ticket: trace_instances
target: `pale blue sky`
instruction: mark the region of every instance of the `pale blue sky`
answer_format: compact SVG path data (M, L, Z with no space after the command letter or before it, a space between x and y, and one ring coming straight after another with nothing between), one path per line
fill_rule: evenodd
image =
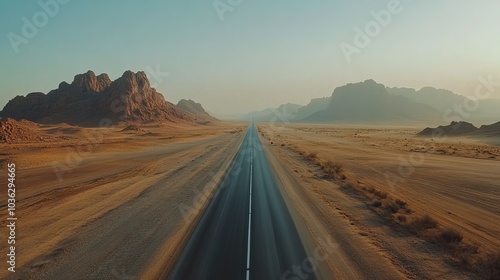
M211 0L173 1L141 1L135 0L115 1L73 1L59 7L59 11L25 43L18 46L18 54L14 50L7 34L11 32L22 36L23 16L33 23L33 16L43 10L38 1L3 1L0 5L0 64L0 107L16 95L24 95L33 91L48 92L64 80L71 82L74 75L91 69L98 74L104 72L114 79L128 69L135 71L158 67L169 74L156 88L170 101L175 103L182 98L190 98L202 103L207 110L219 113L237 113L274 106L288 102L306 104L310 98L330 95L334 88L343 84L372 78L389 86L421 87L430 86L449 89L463 95L472 95L479 75L491 75L500 81L500 37L497 32L500 25L500 1L486 0L479 2L450 0L420 1L400 0L402 9L359 54L353 54L351 63L347 62L339 46L343 42L353 44L356 26L362 29L374 18L369 12L386 9L390 0L379 1L287 0L266 1L262 0L244 0L220 19ZM500 97L500 91L493 96Z

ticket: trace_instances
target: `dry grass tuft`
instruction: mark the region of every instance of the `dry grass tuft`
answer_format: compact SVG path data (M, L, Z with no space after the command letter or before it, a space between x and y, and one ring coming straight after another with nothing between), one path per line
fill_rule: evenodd
M333 178L338 178L343 180L347 179L346 178L342 164L334 162L330 160L320 164L322 168L328 177Z
M452 250L451 254L458 262L460 264L464 267L470 270L478 270L474 268L478 263L478 249L479 249L477 245L472 245L460 243L461 244L453 244L452 246Z
M402 214L398 214L396 217L397 221L401 223L405 223L407 222L407 218L406 216Z
M457 229L448 228L441 232L440 236L441 240L442 240L449 244L457 244L461 242L463 238L463 234L456 230Z
M390 212L394 214L398 213L400 208L400 206L394 201L390 199L384 199L383 203L383 207L389 211Z
M406 208L407 204L407 202L400 199L396 199L395 202L395 203L399 205L400 208Z
M314 160L318 158L317 153L313 152L311 154L310 152L307 156L310 160Z
M372 206L377 208L382 206L382 202L379 200L375 200L372 202Z
M479 259L476 265L478 273L485 279L490 280L496 280L500 279L500 252L496 252L498 253L487 255L482 258Z
M369 193L374 195L380 199L384 199L387 198L388 194L387 192L384 192L377 189L371 186L366 188L365 187L361 188Z
M436 228L438 225L437 221L432 218L432 217L428 215L424 215L424 216L417 218L410 223L410 228L413 232L418 234L423 232L426 230Z
M296 152L314 164L320 167L326 176L332 179L341 179L344 187L351 188L360 193L368 199L369 203L379 215L390 217L391 220L404 226L411 232L423 239L447 250L454 259L464 267L470 270L475 271L485 279L491 280L493 279L500 280L500 252L489 255L481 255L478 250L478 246L473 244L469 244L462 242L464 237L462 233L455 229L449 228L441 228L435 219L428 215L412 218L414 215L412 210L408 206L407 202L401 199L390 197L387 192L382 191L372 186L364 186L360 181L353 178L347 179L345 170L342 164L329 160L324 160L320 158L316 152L306 152L293 145L287 145L290 149Z

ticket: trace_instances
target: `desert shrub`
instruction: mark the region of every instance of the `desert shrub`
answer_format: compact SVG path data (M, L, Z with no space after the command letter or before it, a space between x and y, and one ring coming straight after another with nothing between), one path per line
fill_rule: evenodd
M459 263L468 269L473 269L475 264L477 263L478 255L478 246L475 244L468 244L460 243L458 244L453 244L453 248L452 255Z
M384 201L384 208L395 214L396 213L398 212L400 208L398 204L392 200L386 199Z
M400 208L405 208L407 206L407 202L400 199L396 199L395 202L396 204L400 206Z
M325 168L333 169L335 172L339 173L343 171L343 167L342 164L328 160L323 164Z
M426 215L416 219L411 222L411 228L414 232L418 233L428 229L436 228L438 224L433 218L428 215Z
M367 186L369 187L363 186L359 187L364 191L363 193L366 197L370 198L374 197L378 199L383 199L386 197L381 197L378 195L376 194L380 191L376 190L373 186ZM359 185L359 180L358 182L358 187Z
M460 232L455 229L452 229L451 228L444 230L440 235L441 239L447 243L452 244L456 244L461 242L463 238L463 236Z
M480 275L484 277L484 279L491 280L496 280L500 279L500 252L498 252L494 254L490 254L482 258L478 261L477 268Z
M374 187L370 186L368 187L363 187L363 189L370 193L373 193L375 191Z
M374 188L375 187L369 186L371 187L366 188L366 192L367 190L368 192L373 194L378 197L378 198L383 199L387 198L387 193Z
M317 157L317 153L313 152L309 153L307 157L311 159L316 159Z
M381 198L387 198L388 194L385 192L378 190L376 190L375 194Z
M405 215L401 214L400 214L396 216L398 222L399 221L401 223L406 223L407 221L407 217Z
M329 177L334 178L338 177L344 180L346 179L346 177L343 173L343 168L341 164L333 162L334 161L329 160L325 162L320 164L322 169L324 170L324 171Z
M377 208L381 206L382 204L383 203L379 200L375 200L372 202L372 206L374 207L378 207Z

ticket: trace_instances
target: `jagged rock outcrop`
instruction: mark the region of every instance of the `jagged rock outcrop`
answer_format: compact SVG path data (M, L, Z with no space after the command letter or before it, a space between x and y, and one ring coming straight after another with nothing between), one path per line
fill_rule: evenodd
M426 128L417 135L422 136L433 137L452 136L457 136L470 135L478 131L478 128L472 124L464 121L457 122L453 121L450 125L444 126L440 126L436 128Z
M79 93L94 92L100 92L109 86L112 82L107 74L103 73L98 76L95 75L93 71L89 71L84 74L79 74L74 77L74 80L71 85L65 86L68 84L64 82L60 83L59 89L61 89L61 83L64 89L68 88L74 93L81 92Z
M188 112L196 117L197 121L216 121L217 119L213 117L205 111L205 110L200 103L196 103L196 102L190 99L189 100L183 99L182 99L177 103L177 107L187 112Z
M127 121L153 122L157 121L186 122L194 122L194 117L164 99L163 95L157 92L150 84L145 73L140 71L136 73L127 71L115 81L111 81L107 73L96 76L94 72L89 71L83 74L77 74L71 84L64 82L60 83L58 88L51 91L47 94L39 92L30 93L26 96L17 96L9 102L0 113L0 116L46 123L64 122L79 125L97 125L105 118L114 122Z
M99 96L97 103L97 110L100 115L105 115L111 118L118 118L122 120L133 121L160 121L165 120L175 122L181 120L193 122L194 118L173 104L165 100L162 94L158 93L155 89L151 87L148 79L145 73L141 71L134 73L131 71L126 71L121 77L111 83Z
M500 122L495 123L490 125L482 125L476 132L476 134L486 136L500 136Z

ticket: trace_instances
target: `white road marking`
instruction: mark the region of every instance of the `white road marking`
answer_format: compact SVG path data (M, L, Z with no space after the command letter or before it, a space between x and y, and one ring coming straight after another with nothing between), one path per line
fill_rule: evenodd
M247 249L247 263L246 276L246 280L250 280L250 243L251 237L250 239L251 226L251 222L252 202L252 185L253 165L253 147L251 147L250 160L250 181L249 202L249 212L248 210L249 216L248 230Z

